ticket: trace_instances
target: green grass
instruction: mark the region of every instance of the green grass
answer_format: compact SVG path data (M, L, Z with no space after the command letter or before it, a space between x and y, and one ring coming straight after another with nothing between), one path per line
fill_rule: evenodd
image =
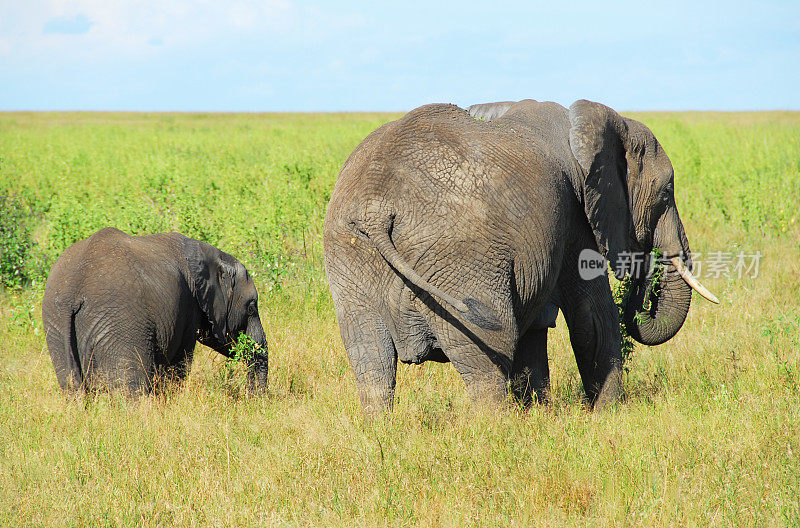
M0 195L9 195L26 214L25 227L37 245L28 251L25 267L27 286L0 294L0 525L7 526L376 526L729 525L800 525L800 276L797 271L800 254L800 113L653 113L632 115L650 125L670 156L676 169L676 197L692 248L703 255L712 251L762 253L758 277L701 278L723 301L718 307L695 298L683 331L665 345L633 350L625 380L627 399L613 411L591 414L581 403L582 390L563 319L550 335L553 407L488 413L470 406L461 380L450 365L400 366L395 414L389 420L362 421L353 379L339 336L322 266L321 228L325 207L341 163L362 138L393 114L327 115L0 113ZM39 314L43 283L50 264L66 246L109 224L135 234L175 230L212 243L240 258L256 277L270 352L270 392L262 398L247 397L225 359L200 345L188 383L131 404L112 394L73 400L60 394L44 342Z

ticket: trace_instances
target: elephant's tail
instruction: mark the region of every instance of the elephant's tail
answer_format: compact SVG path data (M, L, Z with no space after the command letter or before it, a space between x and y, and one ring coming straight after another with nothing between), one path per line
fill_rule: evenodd
M395 247L386 229L379 228L366 234L371 239L379 253L395 270L418 288L444 301L453 307L470 322L484 329L491 330L498 330L502 328L500 322L489 307L474 298L457 299L443 291L423 278L404 260Z
M85 381L77 345L77 340L75 326L75 316L80 307L79 305L78 310L67 309L59 314L60 321L59 328L63 329L63 354L64 366L65 370L64 375L64 384L63 388L67 389L76 390L85 387L84 383Z
M67 362L71 371L73 374L73 379L77 386L84 386L85 381L82 367L80 362L80 358L77 346L77 341L75 325L75 321L76 311L70 314L69 320L68 334L65 338L67 355Z
M63 390L73 391L85 388L85 380L78 350L75 323L75 317L80 305L76 309L71 302L64 299L68 295L62 295L61 301L57 300L57 294L46 289L43 301L43 323L47 345L59 384Z

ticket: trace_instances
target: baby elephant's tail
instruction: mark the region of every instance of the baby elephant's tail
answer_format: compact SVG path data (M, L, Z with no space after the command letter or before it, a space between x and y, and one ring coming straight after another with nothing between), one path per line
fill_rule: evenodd
M391 240L387 230L380 228L366 234L370 238L381 255L399 274L403 276L418 288L444 301L458 311L464 318L483 329L492 330L498 330L502 328L500 322L489 307L474 298L466 298L462 300L458 300L422 278L402 257L398 252Z
M75 330L75 319L76 311L69 309L62 309L53 314L57 320L50 320L45 316L45 328L47 344L60 386L64 390L77 390L84 387L84 377L77 346L77 342Z

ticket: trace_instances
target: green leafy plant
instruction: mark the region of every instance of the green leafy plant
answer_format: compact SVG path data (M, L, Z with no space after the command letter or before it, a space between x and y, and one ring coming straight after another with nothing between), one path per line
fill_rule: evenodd
M250 336L242 333L238 337L232 349L232 353L230 357L226 359L225 363L219 374L219 382L225 392L231 397L235 399L239 399L245 396L249 391L248 368L252 363L255 356L259 353L260 347Z
M26 266L26 262L35 244L32 239L31 234L26 222L28 217L24 205L16 196L0 195L0 284L6 288L19 288L28 283L30 279Z
M228 359L228 363L235 362L250 364L257 353L260 347L250 336L242 332L238 337L233 349L233 353L232 357Z
M632 291L632 279L628 275L612 289L612 295L618 310L620 325L622 359L625 372L629 372L628 360L632 357L635 347L635 342L628 332L623 320L623 315L629 302ZM644 317L651 308L651 293L657 297L660 291L660 285L666 269L662 258L662 252L658 249L653 249L650 257L653 267L646 287L644 299L641 308L637 307L637 313L633 319L640 323L640 318Z
M661 278L662 279L666 270L662 258L663 254L661 250L654 248L651 253L650 260L652 263L652 269L650 273L650 277L646 289L642 307L645 311L649 311L651 308L651 294L658 298L660 291Z
M624 371L629 372L628 360L632 357L635 347L635 342L628 332L623 320L623 315L629 300L632 290L632 286L630 277L626 277L616 285L618 286L612 288L612 293L613 299L618 309L620 333L621 337L621 351Z

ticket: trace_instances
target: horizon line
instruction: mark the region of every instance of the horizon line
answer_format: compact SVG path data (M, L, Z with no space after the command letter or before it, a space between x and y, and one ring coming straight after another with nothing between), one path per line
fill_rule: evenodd
M201 109L179 110L150 109L146 110L104 109L7 109L0 108L0 113L118 113L141 114L359 114L380 113L391 114L406 113L418 107L399 110L272 110L205 110ZM759 113L782 112L800 112L800 107L794 108L734 109L699 109L695 108L677 109L645 109L641 108L627 109L614 109L618 112L679 113L703 113L707 112L726 113ZM439 103L435 102L425 104L456 104L454 103Z

